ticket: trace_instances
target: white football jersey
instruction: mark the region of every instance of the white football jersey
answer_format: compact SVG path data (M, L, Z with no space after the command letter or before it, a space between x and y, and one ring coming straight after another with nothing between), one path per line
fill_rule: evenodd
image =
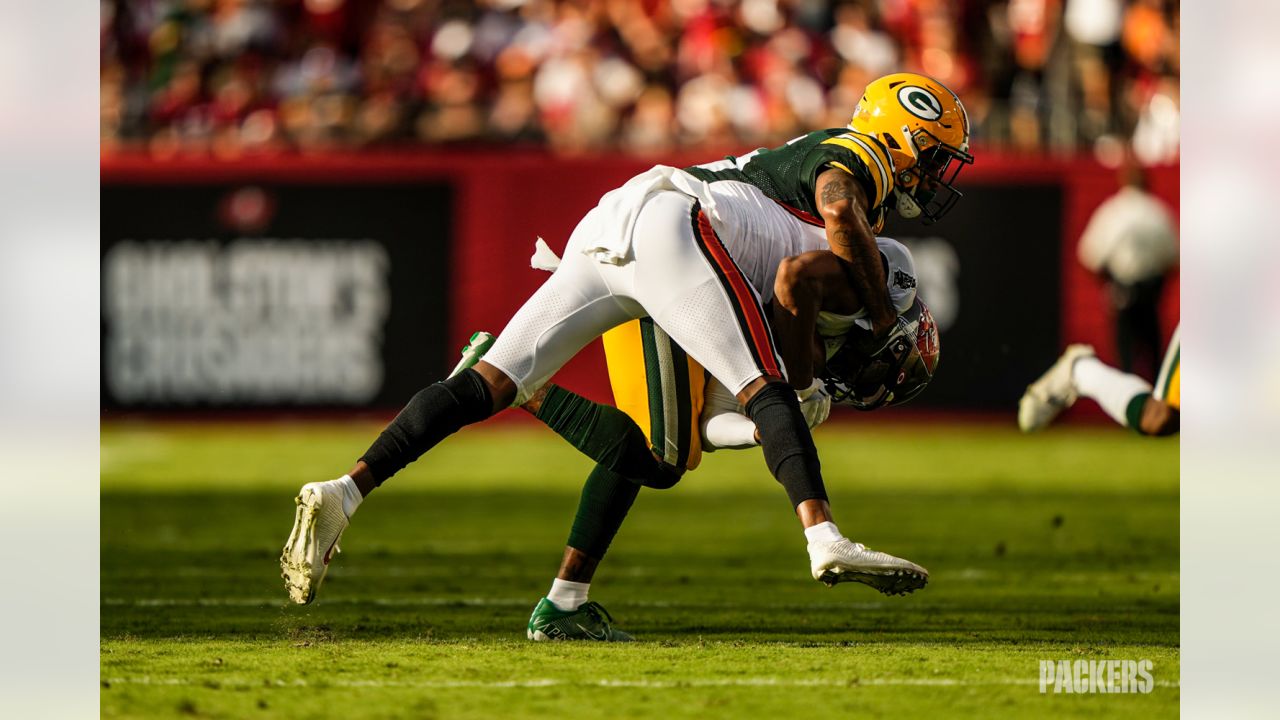
M762 302L768 302L773 296L775 276L782 259L809 251L829 249L825 228L817 218L806 221L766 195L761 189L749 183L722 180L714 183L703 183L705 203L713 226L738 266L758 292Z

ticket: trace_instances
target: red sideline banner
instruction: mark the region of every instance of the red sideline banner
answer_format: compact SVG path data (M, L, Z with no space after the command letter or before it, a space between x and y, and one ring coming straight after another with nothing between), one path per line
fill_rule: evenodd
M360 253L394 259L404 252L423 265L384 290L393 295L413 286L414 273L448 286L443 335L433 326L432 309L418 304L415 313L385 327L386 334L423 333L421 341L401 347L415 361L396 373L389 391L366 392L364 404L393 407L409 385L400 375L420 369L422 383L440 375L472 330L497 331L546 276L528 266L537 235L559 250L582 215L595 204L600 195L656 163L687 165L712 159L718 154L660 158L608 157L558 158L535 152L458 151L416 152L387 152L215 160L203 158L157 160L141 156L111 156L102 158L104 258L113 242L144 240L145 226L105 229L110 194L122 188L222 188L228 197L246 189L287 187L290 194L305 193L307 187L422 187L420 196L398 192L390 206L375 210L383 218L404 212L387 226L392 240L382 255L357 244ZM992 372L1005 374L1007 387L989 398L1000 402L1068 342L1093 342L1104 359L1114 359L1105 290L1075 259L1075 245L1093 209L1119 186L1115 172L1083 159L1019 158L981 154L960 180L967 195L951 218L931 228L903 222L890 229L922 253L956 254L962 267L960 305L971 314L979 309L968 300L984 295L973 290L1024 272L1027 293L1048 286L1055 297L1031 302L1024 297L989 294L981 313L997 316L951 333L962 340L960 349L943 332L944 364L961 364L954 350L995 344L996 339L976 332L980 326L1002 327L1005 334L1030 332L1036 347L994 356ZM574 360L556 379L598 400L610 398L597 343ZM1178 167L1156 168L1150 175L1152 190L1178 209ZM212 209L191 207L192 228L167 227L162 235L170 239L209 235L202 227ZM1177 275L1168 286L1163 315L1167 337L1178 317ZM940 374L938 391L946 407L982 407L981 396L966 398L945 387ZM226 227L220 249L247 233L281 234L253 227ZM420 224L427 255L410 250L415 232L405 223ZM344 406L348 401L323 398L314 404L303 401L285 403L303 406ZM359 214L340 235L358 240ZM1028 314L1014 324L1001 315L1003 308ZM112 401L104 392L104 407L131 408L133 403ZM320 227L313 232L316 238L337 237ZM313 258L306 261L329 267L333 259ZM218 402L198 402L193 407L218 407ZM341 191L325 205L341 204ZM447 241L431 240L447 228ZM386 336L388 353L398 344ZM448 209L440 208L440 197L448 197ZM191 405L158 402L155 407ZM1038 318L1039 329L1025 327ZM329 253L357 252L340 248Z

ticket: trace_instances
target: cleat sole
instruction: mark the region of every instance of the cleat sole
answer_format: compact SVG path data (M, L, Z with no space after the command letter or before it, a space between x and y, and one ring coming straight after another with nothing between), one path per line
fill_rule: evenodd
M295 498L296 510L294 524L280 559L282 577L291 600L298 604L308 604L314 600L319 583L323 578L323 571L320 578L312 582L312 564L306 560L310 549L316 544L315 529L321 494L311 489L305 489Z
M928 583L928 576L904 570L888 570L881 572L827 569L817 579L829 588L843 582L858 582L869 586L886 595L905 595L925 587Z

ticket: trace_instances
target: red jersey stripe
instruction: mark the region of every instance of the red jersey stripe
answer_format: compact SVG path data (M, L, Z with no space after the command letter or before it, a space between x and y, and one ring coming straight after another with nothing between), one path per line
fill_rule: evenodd
M762 364L761 370L765 373L776 377L782 377L769 330L762 316L759 304L749 285L716 234L706 213L700 210L698 216L698 223L701 239L723 274L728 279L732 291L746 321L749 339L754 346Z

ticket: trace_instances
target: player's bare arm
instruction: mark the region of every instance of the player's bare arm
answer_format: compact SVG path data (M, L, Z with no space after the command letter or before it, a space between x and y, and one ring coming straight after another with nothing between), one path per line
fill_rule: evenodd
M853 176L841 169L832 168L820 173L816 185L816 205L825 223L828 242L832 253L849 264L849 277L855 291L867 311L876 335L881 335L894 324L895 315L886 289L886 281L880 261L874 233L868 221L869 204L863 189Z
M814 375L816 324L818 312L824 309L847 314L857 312L863 306L847 279L848 264L829 251L812 251L783 259L776 274L771 317L774 333L792 385L798 390L807 389L812 383Z
M812 337L815 333L816 322L821 300L821 289L819 280L804 270L808 264L802 255L784 259L779 266L775 281L775 294L772 316L773 328L779 351L786 366L790 383L798 390L808 389L813 379Z

